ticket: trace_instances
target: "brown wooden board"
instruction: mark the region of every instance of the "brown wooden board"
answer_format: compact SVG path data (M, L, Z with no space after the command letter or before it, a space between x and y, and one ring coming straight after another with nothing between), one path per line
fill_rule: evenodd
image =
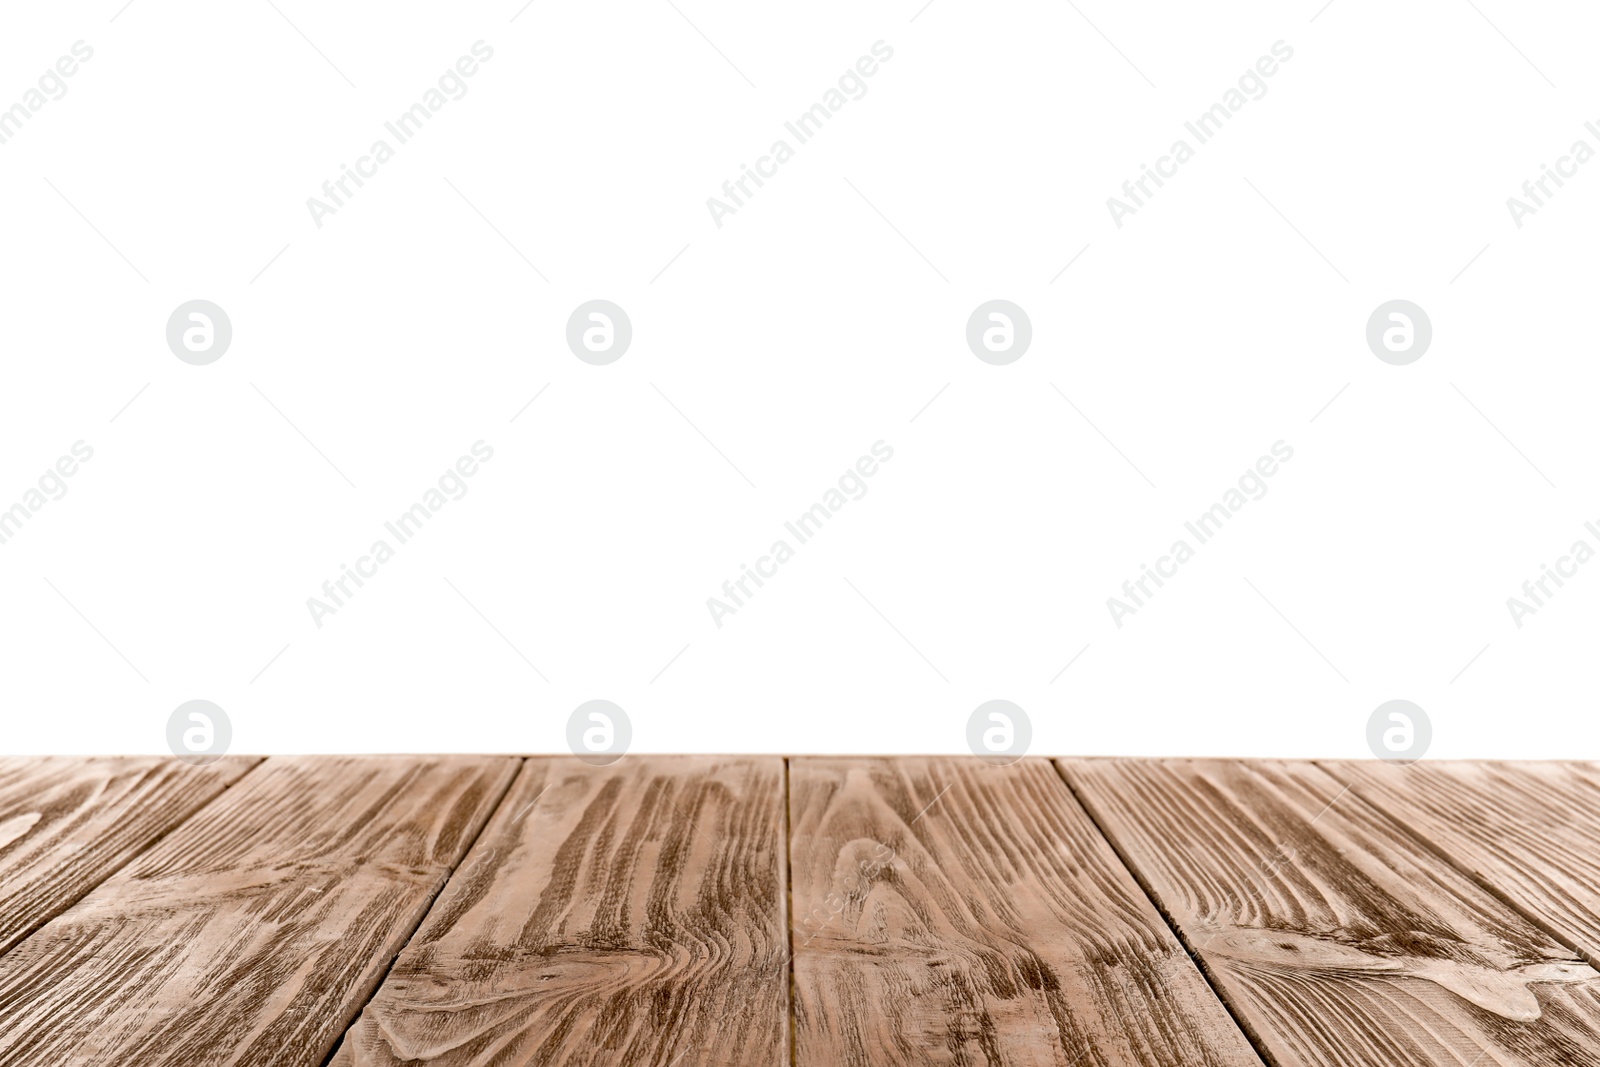
M207 1067L229 1065L320 1067L508 786L518 762L510 759L450 757L308 757L271 759L83 899L0 958L0 1063L12 1067Z
M1091 812L1202 961L1234 1011L1278 1067L1429 1067L1590 1065L1600 1063L1600 974L1447 864L1405 830L1320 769L1307 763L1095 760L1061 762L1064 772Z
M1323 767L1375 805L1437 846L1445 857L1584 955L1589 962L1600 967L1600 768L1584 763L1421 762L1405 766L1370 761L1323 763Z
M23 757L0 759L0 954L74 903L127 862L211 800L259 760L237 756L198 767L169 757Z
M790 761L796 1057L800 1067L867 1067L957 1065L1260 1067L1257 1057L1193 963L1047 762L1035 759L1000 768L969 759L805 759Z
M598 769L575 759L530 759L498 812L338 1051L335 1067L586 1065L613 1067L778 1067L790 1064L782 758L645 757Z

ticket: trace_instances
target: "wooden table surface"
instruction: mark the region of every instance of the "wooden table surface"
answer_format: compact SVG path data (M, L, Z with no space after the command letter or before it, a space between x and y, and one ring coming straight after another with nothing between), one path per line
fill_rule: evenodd
M400 1067L893 1065L1475 1067L1600 1065L1600 766L1581 763L1417 763L1028 759L1000 768L974 759L633 755L602 769L569 757L231 757L203 766L156 758L0 758L0 1065Z

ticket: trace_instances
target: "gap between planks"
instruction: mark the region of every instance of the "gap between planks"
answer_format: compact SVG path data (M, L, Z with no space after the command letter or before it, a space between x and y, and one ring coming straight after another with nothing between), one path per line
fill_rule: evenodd
M783 757L734 756L639 757L622 766L588 767L569 757L530 758L460 870L401 952L388 980L349 1029L333 1064L537 1062L571 1064L771 1064L788 1063L790 1007Z
M1199 958L1213 967L1212 985L1248 1033L1283 1064L1462 1064L1484 1060L1506 1065L1595 1064L1600 1042L1600 973L1528 918L1425 847L1417 829L1359 795L1340 803L1349 788L1317 764L1301 761L1144 760L1067 761L1059 768L1141 879ZM1499 842L1491 826L1474 824L1454 832L1460 848ZM1503 765L1440 767L1439 779L1514 773ZM1556 824L1593 802L1530 812L1528 820ZM1535 878L1521 889L1548 903L1551 890ZM1515 847L1498 861L1518 858Z
M236 790L203 808L0 960L0 1063L77 1065L96 1061L155 1063L217 1062L316 1063L338 1038L453 870L469 837L474 837L520 763L517 758L419 757L291 757L266 761Z
M490 826L528 761L519 757L514 771L506 777L504 785L486 815L446 877L439 882L437 889L417 915L417 920L405 934L404 940L399 942L382 973L354 1007L352 1018L322 1060L321 1067L329 1067L339 1052L344 1038L392 973L396 961L428 918L438 900L469 856L486 829Z
M1277 1062L1258 1033L1240 1013L1237 1006L1221 987L1207 960L1198 953L1184 930L1141 870L1133 863L1120 844L1108 831L1101 816L1087 798L1074 786L1059 758L1051 759L1053 768L1065 787L1073 796L1101 837L1107 844L1150 902L1194 964L1211 990L1255 1052L1268 1067L1279 1067Z
M787 1057L790 1067L797 1067L796 998L793 871L792 843L791 772L792 759L787 756L783 758L782 777L782 823L783 827L784 915L788 949L786 962L787 976L786 988L787 1002Z
M1437 840L1406 821L1386 804L1382 792L1368 792L1366 778L1350 773L1347 760L1312 760L1314 764L1345 785L1348 790L1410 835L1439 860L1517 913L1553 940L1600 970L1600 949L1593 947L1571 929L1522 901L1466 861L1464 854L1451 850L1444 840ZM1484 761L1465 761L1476 764Z
M1156 909L1049 761L1034 758L1000 769L968 757L817 757L800 760L791 779L796 912L827 917L796 957L797 1060L806 1065L1039 1064L1070 1067L1092 1057L1097 1067L1255 1065L1262 1061ZM871 846L873 863L855 862Z
M1275 1065L1279 1062L1270 1047L1226 990L1205 954L1198 951L1189 934L1147 876L1110 831L1095 803L1078 789L1059 760L1050 761L1056 776L1148 901L1204 979L1207 986L1264 1064ZM1393 826L1397 831L1574 954L1597 965L1597 955L1510 894L1392 810L1389 805L1360 787L1361 783L1342 773L1336 761L1305 761L1323 770L1355 796L1351 799ZM783 756L781 793L783 850L781 897L786 939L786 1063L798 1064L796 941L792 777L795 758ZM455 868L465 863L476 843L512 790L509 782ZM407 944L421 926L448 885L448 880L429 902L428 911L406 935ZM364 1009L392 971L402 947L389 962L389 967L361 1004ZM324 1063L333 1061L337 1046ZM1333 803L1339 803L1346 794L1340 793Z
M251 775L267 765L273 757L233 757L250 762L242 771L223 782L214 794L122 857L117 862L98 869L93 880L84 882L75 896L51 912L42 912L27 925L16 930L9 944L0 949L2 958L103 884L158 847L169 838L225 800L231 790L250 779ZM383 973L356 1006L358 1014L382 986L399 954L431 911L434 904L500 807L526 760L518 756L516 771L508 777L490 807L488 816L468 843L459 860L451 866L449 875L430 898L392 957ZM175 759L154 764L143 773L150 774L185 761ZM331 1061L337 1050L337 1044L322 1061L324 1067Z
M1436 838L1438 831L1428 832L1428 819L1404 819L1393 805L1407 800L1403 793L1387 789L1335 761L1305 761L1303 765L1321 770L1333 784L1346 786L1327 806L1349 803L1389 826L1391 833L1425 852L1449 871L1568 951L1594 965L1599 954L1587 948L1585 941L1514 893L1494 883L1480 862L1477 867L1446 838ZM1083 813L1091 830L1114 856L1115 864L1134 884L1204 980L1205 985L1260 1060L1275 1067L1281 1062L1234 1001L1204 950L1194 944L1189 931L1161 895L1149 872L1129 853L1095 800L1079 788L1062 760L1050 760L1052 775L1069 799ZM799 1063L798 1029L797 924L794 876L794 802L792 781L795 759L788 757L766 757L781 765L779 799L782 814L777 826L783 851L778 871L785 951L785 1063ZM438 904L510 797L531 759L516 757L505 761L516 765L491 799L485 798L486 814L432 893L415 913L415 920L395 929L395 948L368 989L355 992L350 1004L356 1020L392 976L397 961L432 917ZM79 900L225 801L234 787L254 780L273 760L257 760L219 787L214 794L105 870L96 870L96 880L84 888ZM1277 761L1217 761L1153 760L1132 762L1151 764L1219 763L1250 769ZM913 758L837 757L838 763L911 763ZM19 944L50 922L49 916L31 923L15 943ZM332 1063L340 1047L337 1039L323 1064ZM529 809L538 804L543 793L529 801ZM3 960L14 944L0 953ZM939 803L942 791L928 807ZM951 762L968 762L959 756ZM1493 829L1478 828L1481 835Z
M98 869L78 887L78 891L69 899L63 898L55 908L40 908L36 916L0 940L0 959L6 955L104 883L154 849L172 834L226 795L229 789L245 779L266 761L263 757L231 757L229 761L245 763L244 770L224 780L214 793L141 844L130 849L117 860ZM182 773L176 765L185 761L172 759L154 762L142 772L141 778L160 773ZM76 852L100 843L96 840L79 845ZM107 783L102 782L94 800L99 801ZM84 757L84 765L92 765L96 757ZM59 759L66 760L70 757L47 757L42 763ZM181 802L181 796L173 796L169 802ZM225 776L226 770L217 767L216 773ZM119 757L102 757L108 763Z

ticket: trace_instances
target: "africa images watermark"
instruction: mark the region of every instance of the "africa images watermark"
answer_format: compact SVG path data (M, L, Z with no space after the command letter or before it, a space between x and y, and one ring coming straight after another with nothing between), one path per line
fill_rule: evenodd
M799 925L810 934L803 944L809 944L839 915L847 909L865 900L882 872L891 867L898 857L894 847L881 842L872 842L871 854L855 861L853 870L840 875L836 868L835 877L842 885L843 893L832 889L824 895L820 903L800 919ZM848 847L857 852L866 845L866 841L854 841Z
M1227 89L1220 101L1183 127L1202 146L1223 129L1225 124L1251 100L1259 100L1268 93L1267 80L1278 72L1279 64L1288 62L1294 55L1293 48L1280 39L1270 46L1271 55L1260 56L1253 67L1239 77L1236 88ZM1124 217L1135 214L1154 194L1148 183L1153 182L1158 190L1164 185L1163 179L1176 176L1179 166L1195 157L1196 148L1182 137L1173 143L1167 154L1157 158L1154 167L1141 163L1141 176L1123 183L1122 188L1126 201L1115 196L1106 199L1111 219L1118 229L1122 228Z
M86 63L94 56L94 49L80 39L70 46L70 55L63 55L37 79L37 87L31 87L23 92L20 102L0 111L0 144L5 144L20 132L24 124L43 109L48 102L61 100L68 93L67 79L75 75L80 68L80 63Z
M67 481L79 471L81 463L86 463L94 457L94 449L80 439L71 446L70 455L63 455L39 477L36 487L31 487L23 493L19 502L0 512L0 545L4 545L17 536L24 524L45 507L48 502L61 500L68 492Z
M1521 189L1526 201L1514 196L1508 198L1506 204L1512 221L1517 229L1524 227L1526 218L1537 213L1555 193L1565 185L1563 178L1576 177L1579 166L1595 158L1596 150L1586 140L1578 139L1571 146L1568 154L1558 157L1553 168L1548 164L1541 164L1541 175L1523 182ZM1585 131L1600 141L1600 127L1593 121L1585 122ZM1549 188L1552 182L1556 190Z
M368 580L377 575L380 566L392 560L396 554L396 546L406 545L449 501L462 499L468 492L467 481L479 472L481 463L486 463L494 457L494 449L481 439L471 446L471 455L461 456L422 496L421 500L383 526L396 545L382 538L375 541L366 554L357 559L354 567L341 563L341 576L324 582L321 591L326 600L314 596L307 599L306 606L317 629L322 629L326 617L337 613Z
M871 456L863 456L837 480L837 486L826 490L820 502L813 505L794 520L784 524L785 529L798 545L805 545L850 500L859 500L867 494L867 480L878 472L880 462L887 463L894 455L893 448L880 439L871 446ZM764 585L763 579L775 578L779 566L793 558L797 551L787 540L780 538L771 545L769 552L756 560L754 569L741 562L739 577L723 582L722 593L726 600L714 596L707 598L706 605L715 628L722 629L724 617L736 613L754 594L748 583L753 582L757 590Z
M449 101L462 99L468 92L467 80L479 72L479 63L486 63L494 57L494 49L481 40L471 44L471 55L460 56L453 66L440 75L435 87L427 88L420 100L384 126L396 144L381 138L373 142L366 154L357 158L354 167L341 163L341 176L324 182L322 188L323 199L314 196L307 199L306 204L315 228L322 229L324 216L336 214L354 195L350 182L359 190L364 184L363 180L376 177L379 166L393 160L397 147L408 143Z
M803 145L819 132L835 113L841 111L849 99L859 100L867 94L867 80L878 72L880 62L887 63L894 55L894 49L880 39L872 44L870 56L862 56L838 78L837 85L826 90L820 102L813 105L796 119L785 123L785 128L798 145ZM726 200L714 196L707 199L706 205L717 228L722 229L724 216L735 214L754 195L748 183L753 182L758 190L764 185L763 179L775 177L778 167L794 157L796 148L781 138L771 144L767 154L757 158L753 170L748 164L741 164L741 175L722 184L722 193Z
M1270 454L1259 457L1255 464L1240 476L1235 487L1227 489L1218 503L1214 504L1194 520L1185 523L1185 529L1196 541L1195 547L1182 537L1173 543L1167 554L1158 558L1153 569L1147 564L1140 564L1141 573L1138 578L1124 581L1122 591L1126 601L1115 596L1107 598L1106 605L1116 628L1122 629L1124 617L1135 613L1155 594L1148 584L1153 582L1157 590L1178 573L1178 567L1195 557L1197 547L1206 544L1251 500L1261 500L1268 491L1267 480L1278 472L1280 463L1287 463L1295 455L1292 447L1280 440L1271 445Z
M1524 598L1508 597L1506 604L1515 628L1521 629L1527 616L1535 614L1565 584L1564 580L1576 577L1580 566L1595 558L1597 550L1587 541L1580 538L1573 543L1568 553L1556 559L1554 567L1540 563L1541 573L1537 578L1525 580L1521 590ZM1600 543L1600 528L1591 520L1583 528Z

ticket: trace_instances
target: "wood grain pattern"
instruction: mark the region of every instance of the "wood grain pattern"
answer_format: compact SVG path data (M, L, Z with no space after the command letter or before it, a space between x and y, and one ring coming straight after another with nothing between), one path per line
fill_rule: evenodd
M1445 856L1578 951L1592 964L1600 967L1600 768L1584 763L1421 762L1407 766L1375 762L1339 762L1322 764L1335 777L1353 786L1354 791L1437 846Z
M783 763L780 758L648 757L596 769L574 759L530 759L505 802L331 1062L337 1067L587 1065L611 1067L777 1067L789 1064L787 948L783 851Z
M1280 1067L1371 1065L1375 1067L1590 1065L1600 1063L1600 974L1419 844L1411 835L1312 764L1098 760L1062 762L1063 770L1089 809L1201 958L1236 1014Z
M968 1065L1260 1067L1260 1061L1205 983L1203 977L1047 762L1031 759L1003 768L960 759L795 759L790 766L796 1061L802 1067Z
M517 760L429 756L271 759L86 897L0 958L0 1063L8 1067L280 1065L320 1067L339 1035L377 983L511 780Z
M1600 1067L1600 767L1592 764L1379 764L1102 760L989 766L974 759L792 759L773 757L633 757L603 770L567 758L359 757L222 761L202 768L162 758L0 760L0 1067L534 1067L1030 1066L1035 1067Z
M252 758L230 758L199 767L172 758L144 757L90 758L45 757L0 759L0 954L74 903L136 855L212 799L259 760Z

